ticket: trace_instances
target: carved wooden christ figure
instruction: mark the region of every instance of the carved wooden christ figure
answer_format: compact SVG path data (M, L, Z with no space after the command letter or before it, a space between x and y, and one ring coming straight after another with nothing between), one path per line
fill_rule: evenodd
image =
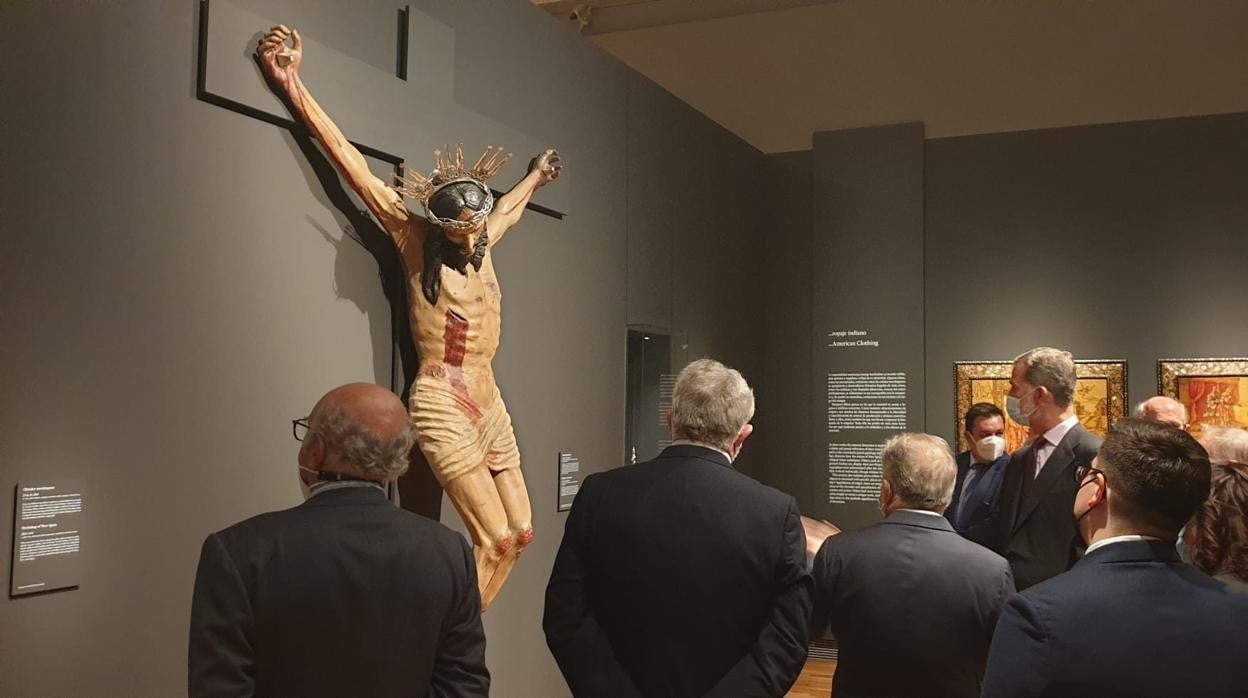
M380 222L396 246L407 275L411 329L422 363L411 392L410 413L417 438L432 470L467 525L472 537L483 610L502 588L522 549L532 541L531 511L511 422L497 387L491 364L499 343L501 294L489 251L518 220L534 192L560 175L561 165L557 152L549 149L532 160L527 174L510 192L496 200L484 182L498 173L509 157L491 146L472 168L465 167L460 147L435 152L436 168L428 177L410 170L396 190L371 174L361 153L351 145L310 94L298 75L302 54L299 34L279 25L271 29L257 47L257 58L266 77L281 92L345 179ZM425 217L412 214L401 200L405 195L421 203Z

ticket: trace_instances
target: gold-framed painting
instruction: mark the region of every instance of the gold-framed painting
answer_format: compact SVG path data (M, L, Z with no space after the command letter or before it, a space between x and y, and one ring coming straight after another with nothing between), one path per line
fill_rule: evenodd
M1205 426L1248 428L1248 358L1206 358L1202 359L1162 359L1158 361L1158 394L1174 398L1186 406L1189 414L1190 433L1198 439Z
M1074 400L1076 413L1082 425L1091 432L1103 437L1115 422L1125 417L1127 408L1127 364L1125 360L1076 360L1077 385ZM975 362L960 361L954 363L955 391L955 428L959 452L968 449L963 421L964 415L972 404L986 402L996 405L1005 413L1006 397L1010 389L1009 380L1013 366L1012 361ZM1006 451L1012 452L1022 447L1030 436L1028 428L1013 421L1007 414L1005 418Z

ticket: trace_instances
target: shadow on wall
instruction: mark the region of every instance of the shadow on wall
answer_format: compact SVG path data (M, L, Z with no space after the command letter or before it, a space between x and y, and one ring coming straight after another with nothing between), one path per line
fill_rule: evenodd
M361 245L377 261L380 283L391 310L389 319L368 314L375 346L380 347L383 342L397 347L403 374L401 397L406 404L411 386L419 367L419 358L411 335L406 287L406 275L396 249L388 235L365 210L359 209L344 187L334 167L319 149L311 135L302 125L298 124L290 132L292 141L303 155L318 182L309 182L309 188L317 185L344 220L343 238L337 239L318 226L319 233L336 246L335 289L340 297L350 300L363 309L364 294L372 290L360 287L357 275L350 273L346 240L350 238ZM410 468L398 483L402 508L435 520L440 520L442 491L419 448L414 448L410 457ZM282 93L274 91L290 112L294 112ZM389 356L392 350L388 346L376 352L378 356ZM392 389L396 377L391 375Z

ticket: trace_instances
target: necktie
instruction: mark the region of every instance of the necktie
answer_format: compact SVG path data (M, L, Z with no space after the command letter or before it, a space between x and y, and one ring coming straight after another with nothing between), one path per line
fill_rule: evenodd
M1040 453L1041 448L1046 447L1048 443L1045 437L1042 435L1033 442L1032 449L1032 463L1031 480L1037 479L1041 468Z

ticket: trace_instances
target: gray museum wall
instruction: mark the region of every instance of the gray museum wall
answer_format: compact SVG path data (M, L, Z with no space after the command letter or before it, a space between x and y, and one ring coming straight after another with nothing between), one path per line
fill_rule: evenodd
M705 128L706 118L642 76L630 73L628 135L628 220L627 311L629 324L672 330L688 344L683 351L688 361L709 356L736 368L755 386L762 380L764 335L757 330L767 280L762 272L762 249L767 243L767 228L759 226L763 156L746 143L723 130ZM735 465L739 470L758 476L768 435L761 429L742 452Z
M11 546L12 488L18 479L80 477L88 481L81 588L0 602L0 669L5 695L172 695L184 690L187 617L196 561L203 536L254 514L298 503L290 419L305 415L321 392L341 382L390 380L390 308L381 290L377 261L343 229L350 225L291 133L194 98L198 1L166 3L77 3L73 13L36 1L0 5L0 163L0 315L4 320L0 426L0 548ZM501 141L518 156L501 177L515 181L532 152L558 145L568 166L550 199L567 205L564 222L531 213L494 253L505 295L502 345L494 367L514 419L534 510L536 539L486 618L489 664L499 696L553 696L567 691L540 633L541 597L566 516L555 512L556 452L574 451L588 473L620 465L623 438L626 323L671 327L686 336L688 357L712 355L738 366L757 383L763 372L763 339L754 329L764 301L751 290L762 264L753 234L762 156L524 2L413 2L408 81L395 87L386 104L411 130L391 133L411 167L426 169L433 144L463 140L467 151ZM346 123L377 120L369 103L327 97L349 93L351 75L391 69L396 1L237 0L230 10L290 24L338 54L338 62L307 55L303 76L331 115ZM442 504L442 521L463 531L452 507ZM230 48L245 62L251 37ZM759 448L741 466L757 473ZM245 72L228 89L250 90Z
M1041 343L1068 349L1079 358L1128 360L1128 398L1132 403L1156 394L1157 358L1243 356L1248 352L1248 316L1242 282L1248 250L1248 113L929 140L926 157L926 303L927 429L942 436L955 437L952 364L955 360L1008 359Z
M1030 347L1045 344L1066 348L1079 357L1128 360L1128 399L1133 403L1156 393L1156 359L1248 355L1248 320L1240 287L1248 248L1248 114L1239 114L927 140L924 146L923 314L924 430L954 440L953 362L960 360L1007 360ZM800 404L824 388L801 379L811 374L809 298L816 287L807 261L817 235L837 232L813 230L800 188L808 187L812 199L828 195L810 175L817 150L765 156L768 185L764 208L783 218L783 237L768 248L768 269L790 274L769 298L769 308L792 302L799 311L793 321L769 320L765 349L766 389L784 397L774 414L782 415L784 438L769 440L761 480L796 494L805 511L814 511L825 463L805 457L813 448L798 424L825 416ZM886 277L897 270L882 264L876 271Z

